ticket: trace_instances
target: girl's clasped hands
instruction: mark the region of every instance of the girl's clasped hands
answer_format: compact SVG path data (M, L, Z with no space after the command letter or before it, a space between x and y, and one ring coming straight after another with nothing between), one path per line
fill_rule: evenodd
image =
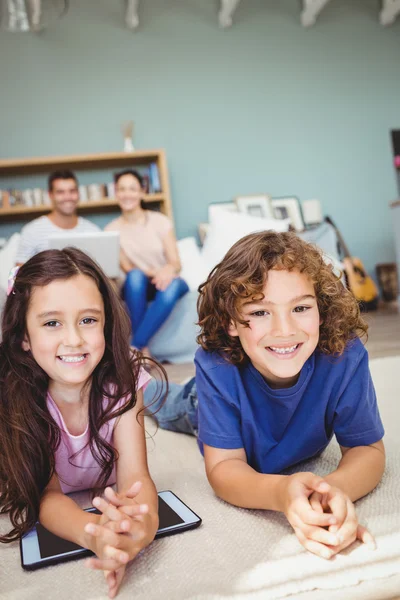
M86 560L85 566L95 570L103 570L108 587L109 598L115 598L124 575L126 565L136 557L138 553L152 541L157 530L158 522L158 516L149 514L149 508L147 504L141 504L135 499L141 490L142 484L138 480L125 493L119 494L109 487L104 492L106 499L98 497L93 498L93 505L102 513L98 523L88 523L85 527L85 532L91 536L92 540L90 548L97 556Z

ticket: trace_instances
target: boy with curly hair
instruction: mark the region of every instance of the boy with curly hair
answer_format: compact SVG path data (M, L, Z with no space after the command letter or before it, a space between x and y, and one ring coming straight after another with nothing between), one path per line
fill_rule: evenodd
M166 402L157 415L161 427L198 435L199 444L204 455L207 477L216 494L226 501L240 507L280 511L285 514L301 544L308 550L325 558L331 558L358 538L373 548L376 544L371 534L358 523L354 502L374 489L381 479L385 467L384 434L368 363L368 354L359 338L367 333L367 326L360 314L358 304L317 248L299 239L295 234L266 231L246 236L234 245L201 286L198 304L200 332L198 339L200 346L195 357L196 377L184 387L172 385ZM322 453L334 435L339 443L342 457L336 469L323 478L308 472L282 475L283 470Z

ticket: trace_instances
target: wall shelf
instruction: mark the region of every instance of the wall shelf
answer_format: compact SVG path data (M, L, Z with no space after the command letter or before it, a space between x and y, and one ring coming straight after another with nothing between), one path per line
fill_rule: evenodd
M8 177L12 176L18 178L18 184L21 177L39 174L48 174L52 171L59 169L70 169L74 171L116 169L145 166L155 163L157 165L160 182L161 192L144 196L145 202L158 206L161 211L172 219L172 211L167 164L164 149L144 151L104 153L94 154L23 158L19 159L6 159L0 160L0 188L1 186L1 177ZM0 222L29 218L48 213L52 207L48 205L28 206L19 205L0 208ZM82 202L78 206L78 212L108 212L119 209L115 199L106 197L102 200ZM14 187L18 187L17 182Z

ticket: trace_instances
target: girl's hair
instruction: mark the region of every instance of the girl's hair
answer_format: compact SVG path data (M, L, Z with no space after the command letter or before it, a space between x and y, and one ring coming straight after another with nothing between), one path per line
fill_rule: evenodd
M268 278L268 272L273 269L293 271L298 271L308 276L314 285L321 321L318 348L322 353L340 355L350 339L367 333L368 326L361 317L358 303L352 293L345 288L339 276L335 274L332 265L325 262L321 251L311 244L304 241L291 232L280 233L266 231L248 235L237 242L227 253L223 259L211 272L207 280L199 288L198 308L200 331L197 340L204 350L222 352L229 362L238 365L245 363L247 358L238 337L229 335L228 328L232 321L249 327L248 321L244 320L241 311L243 302L252 298L258 300L263 298L263 290Z
M0 537L0 542L10 542L17 539L33 527L39 515L41 497L55 471L55 452L61 441L60 430L48 411L46 402L49 377L35 361L30 351L23 351L22 343L27 333L26 318L32 293L35 288L45 286L56 280L67 280L80 274L90 277L95 283L103 299L105 318L104 332L105 342L105 352L92 374L89 395L89 416L90 450L102 470L96 487L104 487L112 472L113 466L118 457L116 450L99 435L99 430L107 421L128 411L136 405L136 385L142 360L129 349L130 322L122 303L110 282L97 264L79 249L67 248L62 250L47 250L36 255L23 265L18 271L12 292L7 298L2 319L2 341L0 345L0 513L9 512L13 528L10 532ZM123 396L127 400L119 410L113 410ZM103 397L107 397L109 401L103 405ZM164 368L157 366L165 377Z

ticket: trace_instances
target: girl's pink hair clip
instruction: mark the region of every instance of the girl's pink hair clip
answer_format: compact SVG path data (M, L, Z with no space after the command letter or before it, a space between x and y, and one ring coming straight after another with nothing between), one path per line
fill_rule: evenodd
M7 292L7 296L8 296L12 293L16 294L15 293L15 291L13 291L15 281L17 273L19 269L19 265L11 269L9 274L8 281Z

